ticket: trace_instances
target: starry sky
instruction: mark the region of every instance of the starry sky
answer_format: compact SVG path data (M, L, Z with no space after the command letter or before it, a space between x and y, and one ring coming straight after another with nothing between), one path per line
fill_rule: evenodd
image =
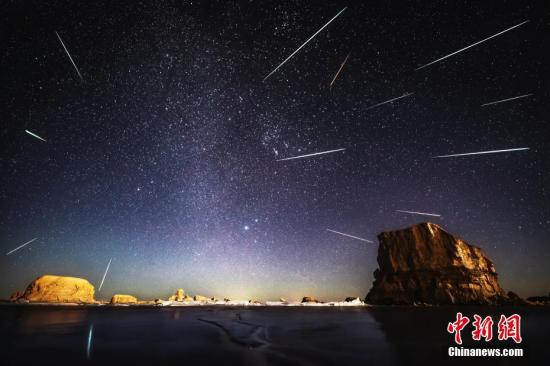
M217 1L86 2L82 1L11 1L4 5L1 24L2 97L0 203L0 297L7 297L43 273L85 277L98 287L110 257L113 261L98 298L108 299L114 293L130 293L142 298L167 297L180 287L193 294L244 299L298 299L308 294L328 301L367 294L377 263L376 234L429 220L483 249L495 263L503 287L525 296L550 292L550 147L548 114L548 58L550 21L548 9L526 2L477 2L449 1L407 3L395 2ZM527 20L527 24L421 70L415 68ZM268 79L262 79L345 6L346 10ZM530 146L527 151L438 159L432 156ZM342 148L346 150L303 159L276 161L289 157ZM369 243L327 232L328 228L376 241ZM526 94L530 97L489 106L480 104ZM398 209L441 214L439 218L399 213ZM79 77L55 33L59 34L81 73ZM369 106L406 94L413 95L373 108ZM3 254L36 237L33 243L9 255ZM331 88L330 82L348 54L349 58ZM47 143L24 132L29 129Z

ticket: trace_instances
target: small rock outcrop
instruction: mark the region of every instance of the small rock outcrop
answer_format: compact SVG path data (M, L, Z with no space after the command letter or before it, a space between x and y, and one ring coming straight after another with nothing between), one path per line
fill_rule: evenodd
M169 301L176 301L180 302L184 301L185 297L185 293L183 289L177 289L175 295L169 297Z
M94 303L94 286L88 280L80 278L51 275L43 275L32 282L20 296L13 301L22 300L33 302L66 303Z
M319 303L320 301L314 297L310 296L306 296L302 298L302 303Z
M358 297L346 297L345 302L361 302L360 298Z
M131 295L119 294L115 294L111 299L110 303L113 304L137 304L139 300L135 297Z
M17 301L22 297L23 293L24 292L19 291L15 291L17 292L11 294L9 300L9 301L13 302Z
M550 294L547 295L549 296L535 296L527 297L527 299L526 300L530 302L542 304L550 304Z
M431 223L422 223L405 229L378 234L379 243L378 258L379 269L374 272L375 281L365 300L368 304L497 304L507 301L507 296L498 283L495 267L480 248L471 245L445 231L438 225Z
M507 303L510 305L518 306L525 305L529 305L532 303L531 302L527 300L522 298L517 294L515 292L509 291L507 294Z

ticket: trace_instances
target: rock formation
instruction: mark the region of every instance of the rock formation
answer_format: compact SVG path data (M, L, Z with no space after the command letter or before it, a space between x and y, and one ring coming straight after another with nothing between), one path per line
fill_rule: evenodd
M470 245L450 234L434 223L422 223L405 229L378 234L379 243L378 258L379 269L374 272L375 281L365 300L368 304L496 304L504 301L508 298L498 283L495 267L480 248Z
M210 298L200 295L195 295L194 297L194 301L201 301L206 302L210 300Z
M32 282L26 289L24 293L14 300L26 300L30 302L70 303L94 303L94 287L90 282L85 279L80 278L49 275L43 275Z
M344 301L345 302L359 302L361 301L359 297L346 297Z
M115 294L111 299L110 303L113 304L137 304L139 300L135 297L131 295L119 294Z
M15 291L17 292L11 294L9 300L10 301L14 302L21 298L23 296L23 292L19 291Z
M550 294L549 292L548 296L535 296L527 297L527 299L526 300L533 303L546 304L550 304Z
M533 304L531 302L527 300L522 298L517 294L515 292L509 291L507 294L507 303L510 305L518 306L525 305L529 305Z
M178 289L175 294L175 295L169 297L169 301L176 301L180 302L184 301L185 295L184 290L182 289Z
M306 296L302 298L302 303L318 303L321 302L314 297L310 296Z

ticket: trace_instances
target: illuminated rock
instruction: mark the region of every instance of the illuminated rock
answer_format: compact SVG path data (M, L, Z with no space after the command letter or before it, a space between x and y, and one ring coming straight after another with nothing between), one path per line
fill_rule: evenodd
M175 295L169 297L169 301L176 301L180 302L185 301L187 297L185 294L183 289L178 289L175 294Z
M27 287L25 291L17 300L26 300L30 302L65 303L94 303L94 287L90 282L85 279L80 278L49 275L43 275L35 280Z
M302 303L318 303L321 302L314 297L310 296L306 296L302 298Z
M120 294L115 294L111 299L110 303L113 304L137 304L139 300L135 297L130 295Z
M493 304L505 302L507 300L505 293L498 283L495 267L480 248L473 246L450 234L434 223L422 223L405 229L378 234L379 243L378 258L379 269L374 272L375 281L365 301L372 304Z

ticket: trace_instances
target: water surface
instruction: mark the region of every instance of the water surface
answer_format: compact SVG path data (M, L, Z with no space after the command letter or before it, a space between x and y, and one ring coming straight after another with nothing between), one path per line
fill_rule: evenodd
M472 363L485 365L550 364L547 352L547 338L550 333L550 307L500 308L485 308L479 307L441 308L387 307L357 308L211 307L159 308L24 306L5 305L0 307L3 364L12 365L93 365L153 365L193 363L228 365L378 365L423 364L427 365ZM453 345L452 336L446 332L447 322L454 320L457 309L466 314L494 315L518 313L523 316L522 333L524 341L521 345L526 355L522 358L451 358L447 356L448 347ZM486 346L481 342L473 342L468 332L463 333L466 346ZM519 347L510 341L504 342L494 340L490 347Z

